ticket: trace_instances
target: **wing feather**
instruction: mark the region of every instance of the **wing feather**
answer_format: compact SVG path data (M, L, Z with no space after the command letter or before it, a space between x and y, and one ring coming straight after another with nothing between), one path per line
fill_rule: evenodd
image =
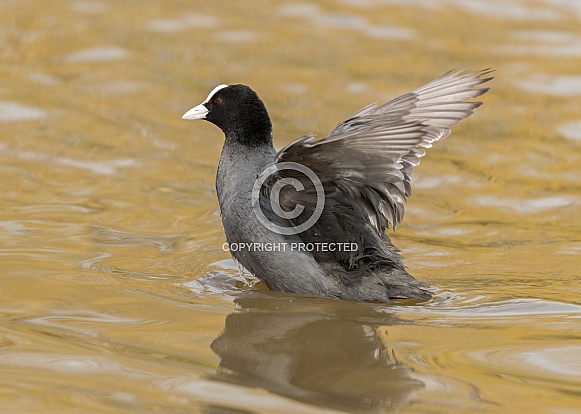
M430 148L433 143L448 136L451 128L472 114L482 102L468 101L487 92L488 88L476 87L490 80L491 68L475 72L452 71L417 89L379 106L373 104L366 106L335 127L327 137L319 140L311 133L286 146L276 156L276 162L299 162L313 170L325 186L340 191L355 211L363 212L364 217L381 235L389 223L394 229L403 218L406 200L411 194L411 179L414 168L425 154L424 148ZM313 192L306 191L304 197L313 197ZM286 170L282 170L280 175L291 174ZM333 197L332 203L337 203L337 197Z

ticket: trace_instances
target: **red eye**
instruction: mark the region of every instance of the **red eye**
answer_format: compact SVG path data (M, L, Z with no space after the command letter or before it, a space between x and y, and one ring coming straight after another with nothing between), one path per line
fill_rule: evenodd
M224 103L222 102L224 101L220 98L216 98L214 102L219 105L220 104Z

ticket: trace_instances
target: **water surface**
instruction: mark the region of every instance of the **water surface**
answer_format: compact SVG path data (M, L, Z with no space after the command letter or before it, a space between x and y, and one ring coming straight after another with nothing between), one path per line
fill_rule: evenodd
M393 412L573 413L581 409L581 215L581 150L579 128L581 121L581 9L576 2L551 0L535 1L330 1L308 2L62 1L0 1L0 169L2 196L0 203L0 407L3 412L77 413L232 412L280 413ZM460 125L449 138L430 149L416 173L405 219L391 238L403 250L410 273L437 288L437 297L425 303L361 304L269 292L263 285L245 286L227 252L214 188L214 177L222 143L221 133L210 124L181 121L181 115L218 84L241 82L253 86L267 104L275 127L275 145L280 148L311 130L322 136L356 110L374 101L384 102L456 67L497 68L491 91L475 115Z

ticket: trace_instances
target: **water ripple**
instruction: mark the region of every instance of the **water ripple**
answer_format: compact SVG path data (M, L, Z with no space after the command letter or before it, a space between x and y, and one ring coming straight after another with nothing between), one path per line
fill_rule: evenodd
M506 198L505 197L501 198L493 196L478 196L474 199L480 205L492 207L499 207L519 213L529 214L538 213L551 210L573 205L578 204L579 200L577 198L570 196L555 196L535 198L526 199Z
M564 137L569 140L574 141L581 142L581 120L576 120L578 121L574 121L562 124L557 127L557 131Z
M575 75L567 76L563 75L559 76L555 76L544 74L536 74L517 82L517 84L521 89L533 92L559 96L572 96L581 95L581 76Z
M46 117L47 115L46 111L35 107L27 106L12 102L0 101L0 122L26 121L31 120L36 120L41 119Z
M155 19L150 21L147 26L149 30L168 33L182 31L190 29L203 28L210 28L214 27L218 24L218 20L215 16L200 14L190 14L179 18L171 19Z
M63 57L64 61L69 63L92 62L105 62L124 58L129 54L126 50L117 46L103 45L105 46L97 46L84 49L68 54Z
M511 55L515 55L532 54L548 56L561 56L568 57L581 56L581 37L573 33L557 31L539 30L520 30L512 33L514 38L525 44L514 44L504 45L499 48L500 51Z
M513 317L539 315L556 315L573 318L581 318L581 305L536 299L515 299L498 302L484 303L472 306L459 306L410 308L394 309L398 312L415 312L445 315L447 319L451 317L468 318L484 318Z

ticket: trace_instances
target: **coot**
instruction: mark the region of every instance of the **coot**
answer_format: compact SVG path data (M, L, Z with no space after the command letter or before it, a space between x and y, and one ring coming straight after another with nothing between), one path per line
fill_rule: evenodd
M336 126L327 137L317 140L311 132L276 153L272 141L272 124L264 104L252 89L242 84L220 85L212 90L204 102L185 113L183 119L205 119L223 130L225 138L217 173L216 187L226 239L233 257L272 290L324 296L356 301L389 301L394 298L430 298L430 288L407 273L398 250L384 232L389 225L394 229L403 218L406 199L411 193L410 180L424 150L450 134L450 128L471 115L481 102L467 101L488 92L488 88L477 87L493 78L487 77L493 70L488 69L475 72L453 71L413 91L379 106L370 104Z

